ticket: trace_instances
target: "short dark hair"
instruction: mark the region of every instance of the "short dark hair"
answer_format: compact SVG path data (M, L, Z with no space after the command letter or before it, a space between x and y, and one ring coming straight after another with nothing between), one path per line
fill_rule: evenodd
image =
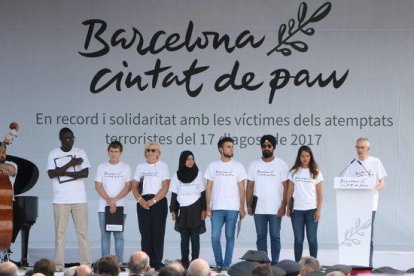
M218 142L217 146L219 147L217 148L222 148L224 144L224 143L228 142L232 142L230 143L234 144L234 140L230 137L225 137L221 138Z
M63 134L68 133L74 134L73 133L73 131L69 128L66 127L62 128L59 132L59 138L62 138Z
M46 258L42 258L35 263L33 267L33 272L36 273L41 273L47 276L53 276L55 272L55 264L53 261Z
M120 149L120 152L124 151L123 150L123 146L121 142L117 141L112 141L108 146L107 150L109 151L111 149L109 148Z
M96 267L98 275L110 275L115 276L119 275L120 268L119 267L119 263L117 257L112 255L102 256L95 264L98 267Z

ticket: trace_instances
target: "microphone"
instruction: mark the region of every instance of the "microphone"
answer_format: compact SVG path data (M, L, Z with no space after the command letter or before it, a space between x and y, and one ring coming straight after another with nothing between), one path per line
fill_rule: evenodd
M356 161L359 163L359 166L360 164L368 175L369 176L371 176L371 174L366 168L360 161L361 160Z
M354 158L341 172L339 175L339 177L341 177L347 168L357 160Z

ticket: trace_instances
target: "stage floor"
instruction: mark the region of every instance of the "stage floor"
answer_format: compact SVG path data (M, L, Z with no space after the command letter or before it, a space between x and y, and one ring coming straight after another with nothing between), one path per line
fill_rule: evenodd
M410 268L414 267L414 252L408 251L390 251L378 250L374 252L374 268L385 266L387 266L404 271ZM31 266L39 259L44 257L54 259L54 249L52 248L31 247L29 250L29 265ZM321 265L328 266L338 264L338 250L332 250L320 249L318 253L318 258ZM166 262L180 258L180 249L175 245L166 244L164 251L164 258ZM200 257L206 259L214 267L214 257L210 244L203 242L201 244L201 252ZM70 247L67 247L65 259L66 263L74 263L78 262L78 252L74 244ZM248 249L255 249L254 243L248 246L244 247L236 246L234 250L233 263L240 261L239 259ZM283 244L279 260L288 259L293 259L293 249L284 249ZM139 249L140 248L125 245L124 262L127 262L131 253ZM93 261L97 260L100 256L100 249L98 245L92 245L92 253ZM20 250L16 247L21 247L19 245L12 248L13 252L11 259L15 261L18 261L20 257ZM308 255L308 251L305 247L304 252L304 256Z

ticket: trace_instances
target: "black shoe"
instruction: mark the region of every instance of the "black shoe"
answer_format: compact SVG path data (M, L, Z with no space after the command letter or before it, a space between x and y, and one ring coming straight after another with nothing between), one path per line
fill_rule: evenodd
M218 273L221 273L222 272L222 268L217 266L212 270Z

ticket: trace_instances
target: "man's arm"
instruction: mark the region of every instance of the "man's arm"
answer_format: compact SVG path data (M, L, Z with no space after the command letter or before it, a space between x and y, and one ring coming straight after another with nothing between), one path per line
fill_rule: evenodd
M286 209L288 198L288 180L286 180L282 182L283 190L283 196L281 205L278 211L278 216L283 217L286 213Z
M120 200L126 196L131 190L131 181L126 182L124 187L120 192L119 194L114 197L110 197L106 192L101 182L95 181L95 188L98 193L106 202L108 206L116 206L116 202Z
M241 218L244 218L246 214L245 209L245 201L246 195L245 188L244 184L245 180L242 180L238 182L238 186L240 199L240 205L239 214Z
M116 202L120 200L126 196L131 190L132 181L128 181L124 183L126 184L125 185L124 187L119 194L114 197L115 202Z
M379 192L382 190L385 185L385 183L384 178L383 178L379 180L376 185L375 188L376 191Z
M89 173L89 169L87 168L77 172L67 172L67 169L73 166L81 165L83 162L83 158L78 157L80 158L72 158L68 163L61 167L56 167L58 168L48 170L48 175L50 179L61 176L66 176L71 177L76 179L81 178L87 178Z
M253 215L252 204L252 199L254 188L254 186L255 182L250 180L247 181L246 194L246 201L248 213L249 215Z
M294 190L294 183L290 180L289 179L287 184L286 203L286 215L290 217L293 210L293 206L291 207L292 204L291 203Z
M211 202L212 188L213 182L211 180L207 180L206 189L206 198L207 212L206 212L208 217L212 216L211 215Z
M89 174L89 170L88 168L84 168L83 170L76 172L65 172L64 175L65 176L71 177L76 179L83 178L87 178Z
M5 163L0 163L0 173L1 173L8 176L15 176L17 172L16 167L11 164Z

